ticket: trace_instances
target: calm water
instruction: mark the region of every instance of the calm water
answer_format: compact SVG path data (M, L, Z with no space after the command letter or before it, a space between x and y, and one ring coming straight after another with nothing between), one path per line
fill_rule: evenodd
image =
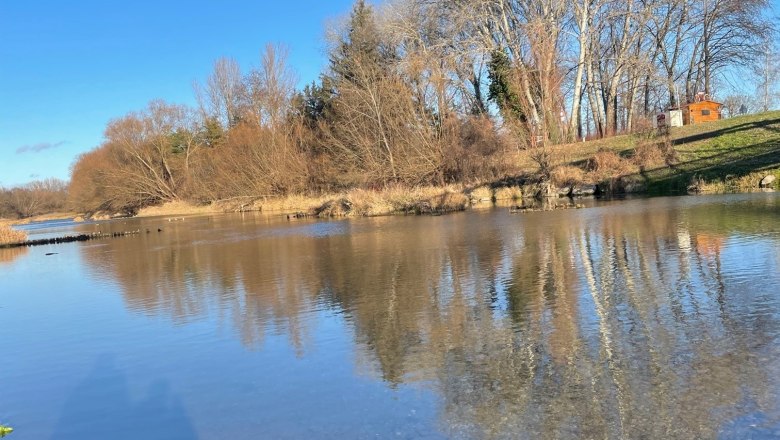
M177 222L149 219L82 225L55 224L30 231L38 236L100 230L151 230L140 236L0 252L0 421L17 428L9 439L510 438L780 438L780 196L756 195L652 199L607 204L591 209L513 215L502 209L442 216L287 222L279 218L251 214L193 218Z

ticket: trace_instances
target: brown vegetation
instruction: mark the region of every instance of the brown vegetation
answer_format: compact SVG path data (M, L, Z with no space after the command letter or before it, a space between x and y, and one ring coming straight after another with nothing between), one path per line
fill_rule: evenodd
M494 194L494 199L496 202L503 201L517 201L521 199L524 195L520 187L516 186L503 186L495 189Z
M691 185L691 189L696 192L701 193L715 194L745 192L751 192L759 190L759 184L763 178L769 175L775 175L780 182L780 170L774 170L770 172L764 171L751 173L740 176L728 175L725 179L705 180L697 176L692 179ZM769 188L768 190L774 192L776 188Z
M670 142L647 139L628 159L608 150L596 152L584 169L570 165L575 139L635 132L648 133L653 109L682 103L676 82L682 82L687 100L700 91L712 93L712 77L730 65L759 56L753 44L770 29L760 13L768 6L765 0L728 1L702 5L688 0L663 0L659 3L633 2L552 1L534 6L517 0L444 1L397 0L379 13L362 0L357 1L345 25L330 30L329 65L319 80L296 92L296 77L287 64L287 51L283 46L267 45L257 67L243 73L235 60L223 58L215 62L212 74L196 89L199 105L196 109L154 101L145 108L109 122L102 145L78 158L73 166L69 195L70 206L76 211L133 214L146 207L179 201L233 210L287 208L297 193L306 199L293 204L311 205L311 199L326 198L317 207L330 203L322 212L364 213L437 210L436 206L460 206L463 191L443 192L445 201L417 197L406 205L392 197L379 200L376 194L455 184L472 186L515 179L530 169L560 186L613 179L676 161ZM488 197L471 190L470 199L517 199L520 190L491 190ZM340 203L326 194L347 194Z
M26 241L28 235L23 231L13 229L9 226L5 225L0 225L0 245L12 244Z
M581 168L569 165L563 165L553 168L551 174L551 179L552 183L560 187L580 184L586 181L585 171Z
M0 218L21 219L28 218L46 213L58 212L64 209L67 196L67 183L57 179L44 179L46 180L35 181L23 186L7 189L0 188Z
M646 169L655 167L671 165L675 163L677 159L677 153L673 146L669 137L665 136L659 140L653 138L640 140L634 149L632 158L634 163L642 169Z
M622 176L636 173L637 169L635 165L629 160L621 156L613 150L601 149L588 161L588 167L595 179L599 181L604 179L617 178Z

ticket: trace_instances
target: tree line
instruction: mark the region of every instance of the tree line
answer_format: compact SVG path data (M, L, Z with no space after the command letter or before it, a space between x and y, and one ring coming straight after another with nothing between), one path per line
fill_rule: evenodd
M347 20L327 31L329 66L316 81L296 91L297 78L287 63L287 50L281 45L266 45L258 66L245 71L231 58L218 59L205 83L195 85L198 106L192 108L158 101L108 123L103 144L79 157L73 165L68 200L79 211L134 211L146 205L181 199L204 203L218 200L335 191L356 187L377 188L392 185L429 185L497 179L514 172L512 155L522 149L569 142L589 136L602 137L646 128L656 109L682 105L701 93L715 95L726 73L764 59L775 39L767 0L399 0L376 7L357 0Z
M68 183L58 179L50 178L31 182L25 185L9 188L0 188L0 218L26 218L42 214L65 211L67 208L66 203L68 196Z

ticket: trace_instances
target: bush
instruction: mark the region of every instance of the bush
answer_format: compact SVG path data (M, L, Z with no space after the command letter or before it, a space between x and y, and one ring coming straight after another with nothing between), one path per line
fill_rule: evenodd
M426 182L434 184L460 182L489 181L502 177L509 172L510 166L506 159L506 152L509 148L507 139L497 131L490 119L486 117L469 117L464 119L454 118L445 122L444 133L440 141L442 145L442 176L441 181L432 181Z
M670 138L666 137L660 141L646 140L640 141L633 152L632 159L635 164L642 168L646 168L670 165L676 162L677 158L676 150L673 148Z

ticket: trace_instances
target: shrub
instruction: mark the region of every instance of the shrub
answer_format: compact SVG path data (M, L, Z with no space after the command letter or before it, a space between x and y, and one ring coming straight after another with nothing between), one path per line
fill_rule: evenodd
M632 161L638 166L644 168L656 167L666 165L670 165L676 162L677 158L677 154L669 138L665 137L663 140L659 141L644 140L639 142L633 152Z

